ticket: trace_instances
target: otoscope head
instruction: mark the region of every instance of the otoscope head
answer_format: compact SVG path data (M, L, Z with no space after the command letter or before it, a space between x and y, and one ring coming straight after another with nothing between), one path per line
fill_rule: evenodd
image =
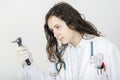
M21 37L18 37L17 40L11 42L13 43L17 43L19 45L17 46L22 46L22 41Z

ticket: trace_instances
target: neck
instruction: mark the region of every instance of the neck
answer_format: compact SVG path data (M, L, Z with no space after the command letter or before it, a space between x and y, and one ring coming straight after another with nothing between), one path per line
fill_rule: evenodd
M79 44L82 39L82 37L80 33L78 33L74 35L71 41L71 44L75 47Z

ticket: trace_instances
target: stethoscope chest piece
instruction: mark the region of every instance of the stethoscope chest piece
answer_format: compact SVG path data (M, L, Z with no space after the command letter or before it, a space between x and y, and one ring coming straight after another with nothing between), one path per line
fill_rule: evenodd
M90 59L90 64L95 64L96 62L96 57L95 56L91 56Z

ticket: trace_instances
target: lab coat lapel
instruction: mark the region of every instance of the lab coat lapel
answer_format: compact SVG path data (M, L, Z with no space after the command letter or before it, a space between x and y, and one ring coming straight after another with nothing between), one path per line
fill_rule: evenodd
M80 79L82 79L84 72L85 74L85 70L87 67L88 65L89 67L88 63L89 65L90 55L90 47L88 46L90 46L88 42L85 46L85 48L83 54L81 65L80 74Z

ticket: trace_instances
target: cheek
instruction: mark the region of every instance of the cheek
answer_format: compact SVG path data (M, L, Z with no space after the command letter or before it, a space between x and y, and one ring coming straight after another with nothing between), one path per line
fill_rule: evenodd
M66 32L68 31L66 31L64 35L64 36L69 42L73 37L73 32L71 31Z

